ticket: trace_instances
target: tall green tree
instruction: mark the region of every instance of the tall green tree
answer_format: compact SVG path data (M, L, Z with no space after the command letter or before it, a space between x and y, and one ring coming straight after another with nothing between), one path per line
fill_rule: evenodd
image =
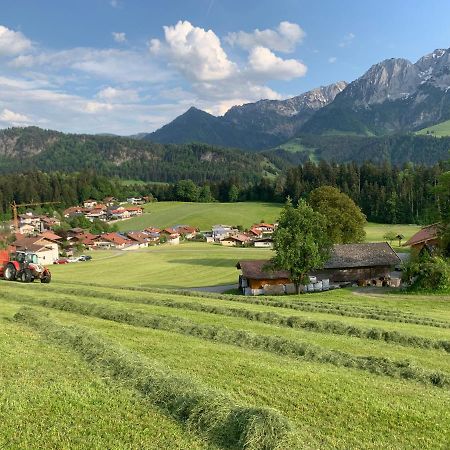
M325 216L327 224L327 232L333 243L349 243L362 242L365 237L364 227L366 223L366 219L361 210L349 196L341 192L337 188L330 186L323 186L315 189L309 194L309 202L313 209Z
M300 200L297 206L293 206L289 198L278 220L278 227L274 234L274 249L276 254L269 265L273 268L286 270L290 272L290 277L294 284L298 293L301 284L307 284L309 280L308 273L313 270L322 268L331 253L331 241L327 233L327 222L323 215L313 210L304 200Z

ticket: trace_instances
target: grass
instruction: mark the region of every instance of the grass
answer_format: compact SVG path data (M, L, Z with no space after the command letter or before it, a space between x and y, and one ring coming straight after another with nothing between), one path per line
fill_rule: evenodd
M414 234L419 231L421 227L417 225L399 224L384 224L368 223L365 228L366 234L366 242L381 242L386 240L382 237L388 232L393 232L397 235L398 234L405 236L401 243L404 243ZM402 252L406 252L410 249L406 247L398 247L398 241L393 241L391 245L397 251Z
M0 282L0 448L28 449L93 448L207 449L255 448L323 449L448 448L450 437L450 403L448 342L450 338L450 296L364 290L339 290L300 296L258 298L184 291L189 287L237 282L236 260L269 258L270 250L229 248L207 244L183 244L179 246L163 246L132 252L94 252L93 262L52 266L53 278L51 285ZM372 225L368 230L374 241L384 233L385 227ZM407 226L399 232L412 234L414 227Z
M240 225L247 228L263 219L267 222L274 222L279 215L281 210L281 204L254 202L224 203L199 203L177 202L156 202L145 205L143 216L136 217L122 222L118 222L119 230L123 231L143 229L150 226L162 228L172 226L179 224L188 224L204 231L210 230L213 225L217 224Z
M163 245L140 250L138 252L106 251L91 252L94 258L92 262L57 266L53 265L51 269L55 279L66 281L78 280L82 282L100 280L102 284L154 286L169 288L197 287L236 283L238 274L235 265L241 259L269 259L273 253L266 249L244 248L228 248L211 244L186 242L178 246ZM402 234L408 239L420 228L414 225L389 225L369 223L366 228L368 242L384 241L383 236L390 229ZM160 211L165 217L174 215L173 210L178 209L177 204L183 209L188 209L192 206L195 210L198 206L208 209L208 204L180 204L160 203L151 206L163 207ZM393 248L404 253L408 248L402 247L398 248L393 241ZM272 218L266 214L265 220ZM214 207L221 205L210 204ZM240 206L245 204L231 204ZM168 209L164 213L164 207Z
M415 133L421 135L425 135L429 134L436 137L443 137L450 136L450 120L448 120L432 126L420 130Z
M2 283L0 323L1 376L0 394L6 421L0 421L0 444L10 448L237 448L245 442L259 442L255 448L274 448L368 448L445 448L449 443L450 390L432 385L450 375L450 362L444 349L425 346L405 346L398 342L336 333L331 329L310 329L288 326L289 320L331 323L343 327L352 325L359 330L381 329L397 331L401 335L418 336L435 341L448 339L448 330L418 323L387 322L339 315L339 310L374 311L395 317L412 316L450 322L450 297L363 294L346 290L296 297L266 298L267 304L248 303L246 298L236 296L231 303L222 296L179 293L152 289L133 290L132 286L118 290L110 286L83 285L75 281L61 283L57 276L51 285ZM307 311L282 307L284 302L318 306ZM23 312L19 322L11 319L28 303L35 313ZM229 414L236 406L241 414L236 422L228 422ZM93 274L85 283L99 283ZM112 258L97 262L103 264L122 259ZM228 430L226 439L218 430ZM282 443L289 436L289 444Z

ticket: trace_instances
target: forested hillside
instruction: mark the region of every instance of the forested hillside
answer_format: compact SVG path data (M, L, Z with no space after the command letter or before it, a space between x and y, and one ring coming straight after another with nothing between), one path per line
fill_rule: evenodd
M279 167L274 166L265 155L251 155L239 150L225 149L204 144L160 144L128 138L104 136L65 134L33 127L8 129L0 132L0 173L22 172L37 169L48 172L56 171L69 172L88 170L94 170L99 174L146 181L174 181L189 178L197 182L225 180L236 175L246 181L253 181L270 174L274 175L286 168L286 163L278 159Z

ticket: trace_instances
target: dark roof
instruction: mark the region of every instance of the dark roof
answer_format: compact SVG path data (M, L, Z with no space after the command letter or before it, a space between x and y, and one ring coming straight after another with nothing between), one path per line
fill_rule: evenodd
M290 275L290 271L280 270L267 270L264 266L270 262L267 260L245 260L237 263L236 268L241 269L244 277L251 279L289 279Z
M421 243L425 243L431 240L436 240L438 237L438 225L434 224L423 228L411 237L407 242L402 245L407 246L415 245Z
M381 243L347 244L339 244L334 246L331 256L324 266L325 269L337 269L361 267L393 266L401 262L400 258L388 243L384 242Z
M341 269L361 267L394 266L401 262L399 257L388 243L367 243L363 244L340 244L334 246L331 257L324 266L325 269ZM289 271L282 270L272 271L265 269L264 266L270 262L267 260L246 260L238 262L236 268L241 269L244 277L252 279L285 279L290 277Z

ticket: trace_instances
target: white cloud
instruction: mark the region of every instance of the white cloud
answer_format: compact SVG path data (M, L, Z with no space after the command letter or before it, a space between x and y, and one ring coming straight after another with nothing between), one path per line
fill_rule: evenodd
M118 0L110 0L110 3L111 7L116 8L117 8L121 5L120 4Z
M306 74L307 68L302 62L294 59L287 59L285 60L277 56L267 48L263 47L256 47L250 52L249 59L249 64L250 70L254 73L267 78L272 79L290 80L291 79L303 76Z
M79 71L98 77L121 82L156 82L167 80L168 76L167 72L156 66L151 60L148 54L143 52L119 49L98 49L92 48L81 47L59 51L50 51L44 52L34 55L22 55L13 59L7 66L17 68L44 67L46 71L53 70L67 69L67 68Z
M337 60L337 57L333 56L329 58L328 61L330 64L334 64Z
M168 61L170 66L175 68L181 72L189 79L196 81L209 81L225 79L231 75L236 71L236 65L230 61L222 47L220 40L212 30L206 30L199 27L194 27L189 21L180 21L174 26L164 26L164 30L165 38L164 43L157 39L150 40L150 49L151 53L165 57Z
M238 46L246 50L250 50L255 47L260 46L268 48L275 51L286 52L286 53L293 52L297 44L301 43L306 35L303 29L297 24L286 21L282 21L275 30L269 29L262 30L256 29L253 32L249 33L242 31L229 33L225 39L229 44Z
M109 86L97 92L96 97L103 101L121 103L130 103L135 102L139 100L139 96L137 91L133 89L124 89L114 88Z
M339 47L346 47L350 45L353 41L356 36L352 33L351 32L347 34L346 34L339 43Z
M119 43L123 43L127 41L126 34L125 32L112 32L112 35L115 42Z
M5 108L0 114L0 122L5 122L12 125L25 124L30 123L31 119L27 116L23 114L17 113Z
M21 32L11 30L4 26L0 25L0 56L9 56L16 55L31 48L32 44L30 40L24 36Z

